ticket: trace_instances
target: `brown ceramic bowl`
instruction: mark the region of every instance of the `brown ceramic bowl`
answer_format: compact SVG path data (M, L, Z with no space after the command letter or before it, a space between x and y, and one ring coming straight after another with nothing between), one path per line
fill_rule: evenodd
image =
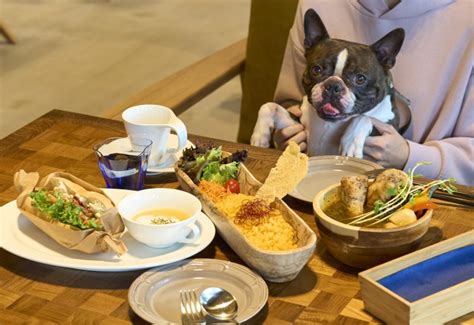
M424 234L427 232L432 215L432 210L427 210L425 214L415 222L406 226L388 229L378 228L371 228L348 225L340 222L330 217L323 212L329 199L339 194L339 184L335 184L319 192L316 196L313 202L313 208L317 227L319 231L320 238L327 248L330 253L337 259L345 264L358 268L368 268L382 263L415 250L419 245Z

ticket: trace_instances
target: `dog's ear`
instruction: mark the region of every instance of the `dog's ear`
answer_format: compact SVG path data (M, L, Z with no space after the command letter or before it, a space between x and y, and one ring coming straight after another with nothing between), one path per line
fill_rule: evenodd
M320 41L329 37L328 33L321 19L314 9L308 9L304 16L304 30L305 34L304 45L305 49L308 49L312 47Z
M379 62L387 69L391 69L395 65L396 57L400 50L404 40L405 34L404 30L401 28L397 28L390 32L372 45L371 46L372 50L374 51Z

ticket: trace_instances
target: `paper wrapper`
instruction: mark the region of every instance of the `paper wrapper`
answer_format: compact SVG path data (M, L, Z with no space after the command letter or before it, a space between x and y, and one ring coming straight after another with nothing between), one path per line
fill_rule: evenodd
M81 187L86 191L96 192L105 195L100 189L70 174L60 172L52 173L41 179L38 173L27 173L23 170L19 170L14 176L14 183L17 190L20 193L16 201L19 209L29 220L58 243L67 248L77 250L86 253L93 253L104 252L110 250L114 251L117 255L121 255L128 250L120 238L125 231L125 227L121 218L115 206L102 213L101 220L104 227L104 231L99 231L92 229L82 230L74 226L68 225L51 219L45 214L41 212L32 205L32 200L29 195L36 187L52 190L54 187L51 180L57 176L70 181ZM87 192L77 191L83 193L87 197Z

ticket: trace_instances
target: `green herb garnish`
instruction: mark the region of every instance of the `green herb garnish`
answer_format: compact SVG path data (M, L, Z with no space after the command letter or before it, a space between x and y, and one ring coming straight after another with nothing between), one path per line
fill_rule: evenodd
M414 171L420 166L431 164L428 162L419 162L412 169L408 171L408 181L398 189L392 188L387 189L387 194L394 195L389 201L385 202L378 200L374 203L374 210L364 213L353 218L349 225L360 225L371 221L373 222L367 225L369 227L382 222L390 218L393 213L403 207L406 202L413 202L415 198L428 192L429 198L436 189L442 190L450 194L454 193L457 189L454 185L455 179L451 178L443 180L435 180L426 184L414 185L413 180L415 176Z

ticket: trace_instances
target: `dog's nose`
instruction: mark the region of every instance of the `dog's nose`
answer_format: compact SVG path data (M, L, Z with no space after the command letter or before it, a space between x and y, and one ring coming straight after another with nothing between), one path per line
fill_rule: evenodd
M329 80L324 84L325 92L330 96L335 96L340 95L343 90L343 86L339 81L333 80Z

